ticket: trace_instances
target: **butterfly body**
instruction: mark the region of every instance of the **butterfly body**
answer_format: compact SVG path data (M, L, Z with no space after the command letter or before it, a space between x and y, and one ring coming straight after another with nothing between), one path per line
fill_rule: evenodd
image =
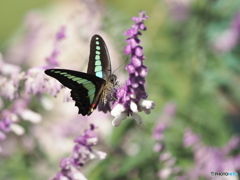
M112 90L116 84L116 76L111 73L111 64L110 59L106 45L103 39L98 35L94 35L91 40L90 47L90 53L87 73L64 69L49 69L45 71L46 74L55 78L65 86L71 89L71 96L75 103L75 104L79 109L78 113L84 115L90 115L96 108L100 100L101 100L104 105L107 101L106 97Z

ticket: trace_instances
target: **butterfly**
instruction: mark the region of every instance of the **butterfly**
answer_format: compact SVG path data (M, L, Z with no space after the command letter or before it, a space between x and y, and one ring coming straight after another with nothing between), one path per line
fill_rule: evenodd
M107 101L106 96L112 91L117 84L117 77L113 74L112 74L110 57L108 51L107 47L102 37L98 35L94 35L91 40L90 45L90 53L88 65L87 73L76 71L64 69L49 69L45 70L46 74L54 78L55 78L65 86L71 90L71 98L75 101L75 105L79 108L78 114L82 114L83 116L88 115L88 116L95 110L100 100L105 106Z

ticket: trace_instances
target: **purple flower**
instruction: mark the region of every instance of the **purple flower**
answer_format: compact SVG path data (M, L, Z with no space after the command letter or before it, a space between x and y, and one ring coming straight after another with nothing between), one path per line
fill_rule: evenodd
M59 30L56 35L54 44L54 48L50 56L46 58L46 62L48 63L48 68L51 68L55 66L59 66L59 61L57 60L59 53L59 42L65 38L66 36L66 29L63 25Z
M173 103L170 102L166 104L163 110L163 112L158 121L159 122L155 127L152 135L153 139L154 139L158 141L162 141L163 139L163 134L166 129L172 124L173 117L175 116L176 110L176 105Z
M125 84L121 88L117 89L116 97L118 98L113 109L112 108L111 114L115 117L113 121L113 126L119 126L124 119L128 116L132 116L138 124L142 124L142 118L136 113L140 111L145 111L145 113L149 114L151 109L153 109L155 105L153 101L145 100L148 96L145 90L145 78L147 74L147 67L143 65L143 60L146 58L143 54L143 49L140 45L140 41L138 37L141 33L140 30L146 31L146 28L143 22L148 18L145 12L140 12L138 17L133 17L132 19L135 23L132 28L126 31L125 35L130 37L125 41L129 44L125 47L124 51L126 55L131 55L131 62L125 67L129 74L129 77Z
M10 64L5 62L3 58L0 53L0 92L1 96L2 96L8 100L13 100L17 98L19 94L18 95L19 81L23 78L23 74L21 73L20 72L21 68L15 65Z
M166 3L169 9L171 17L176 21L182 22L182 21L186 20L186 19L189 15L189 9L191 1L176 1L168 0L164 0Z
M17 98L18 96L18 84L15 84L13 80L11 79L3 78L2 80L1 78L0 86L1 86L0 90L0 94L8 100L13 100Z
M25 120L30 121L33 123L37 123L41 121L41 115L33 111L28 108L29 102L31 101L32 95L38 95L43 93L47 93L53 95L51 96L56 96L62 88L61 84L60 84L52 78L48 77L44 74L44 70L48 67L54 65L54 64L53 61L49 61L46 67L40 67L31 68L25 72L21 72L21 68L18 66L10 64L5 62L3 58L0 53L0 96L1 94L0 103L1 110L0 115L0 140L6 139L6 133L10 132L10 131L14 132L18 135L22 135L24 133L24 129L18 124L21 120ZM55 47L57 47L59 43L57 43L65 37L65 29L63 26L56 35ZM10 105L6 108L4 102L2 98L12 101ZM21 84L25 84L25 89L23 88ZM56 59L56 53L53 57ZM55 65L57 64L55 60Z
M174 117L176 112L176 106L175 104L170 102L166 104L163 110L163 112L159 118L158 123L154 129L152 135L153 139L157 141L156 142L153 148L153 151L157 153L160 153L159 158L159 162L162 166L160 167L162 167L158 172L158 174L157 174L160 179L169 179L171 175L175 175L180 172L180 168L175 165L176 161L176 159L172 156L170 152L169 153L165 147L164 136L164 134L165 130L169 128L172 123Z
M10 126L13 122L15 120L13 120L15 116L16 115L11 112L7 110L6 110L2 112L1 113L2 118L1 116L0 126L0 130L3 132L9 132L10 130Z
M19 73L20 73L21 69L19 66L11 64L4 62L1 52L0 54L0 73L4 75L15 75Z
M213 43L213 48L218 52L220 52L225 53L230 51L239 43L240 35L240 12L238 12L234 17L232 21L231 26L226 30L219 36L217 38Z
M229 140L227 144L223 149L225 152L225 153L229 153L235 149L240 148L240 137L238 136L232 136L230 140Z
M239 154L235 155L231 155L231 152L240 148L240 137L236 136L233 136L227 144L222 148L221 148L210 146L205 145L200 139L199 135L195 134L192 130L188 129L187 129L184 136L183 143L184 141L184 146L188 147L192 147L194 158L195 163L193 167L187 171L185 175L186 179L192 179L190 178L194 176L197 177L202 177L209 178L210 174L208 173L212 171L217 172L227 172L225 171L235 172L240 170L240 156Z
M26 78L25 85L25 89L27 93L35 95L42 93L47 93L53 95L51 96L56 96L60 91L62 88L61 84L52 78L47 77L44 73L45 68L40 67L36 67L28 70L25 77Z
M159 123L155 128L154 132L153 133L153 138L156 140L162 140L163 138L163 132L165 131L166 127L167 126L163 123Z
M93 151L92 147L97 144L98 139L96 134L94 131L95 127L91 124L89 129L85 130L83 134L77 137L74 141L76 143L73 149L71 156L68 158L64 158L61 160L59 165L61 169L52 180L60 180L64 179L71 180L77 180L76 176L77 177L81 180L86 180L86 179L79 170L84 166L86 162L93 158L98 157L99 159L103 159L106 157L106 153L99 151ZM73 168L79 171L73 171L72 168Z
M59 31L56 35L55 46L55 47L50 58L48 60L47 58L47 63L46 67L37 67L31 68L25 72L20 72L21 68L15 65L12 65L4 62L3 58L0 53L0 94L8 100L13 100L18 98L21 91L19 84L22 82L26 83L25 84L25 91L26 93L36 95L42 93L47 93L53 95L51 96L56 96L62 88L61 84L60 84L52 78L48 78L44 73L45 69L59 64L57 60L58 52L57 54L59 42L60 41L64 38L65 38L65 27L61 27Z
M193 145L199 142L200 138L197 134L193 133L191 129L187 129L184 135L183 141L184 147L188 147Z
M87 180L85 176L79 171L73 171L71 168L71 163L69 158L62 158L60 162L59 166L61 169L61 171L57 173L55 177L50 180Z
M29 121L33 123L37 123L41 121L41 115L29 109L28 108L29 101L30 99L28 95L26 95L22 97L14 100L12 104L7 108L2 110L0 113L0 141L6 138L6 134L11 131L18 135L20 135L24 134L25 131L24 130L18 123L21 121L19 120L24 120Z
M11 131L18 135L22 135L24 132L23 128L17 124L19 120L18 114L16 112L15 114L14 108L11 108L14 106L10 106L12 107L8 109L4 109L0 114L0 131L3 133L7 133Z
M1 131L0 132L0 141L4 140L5 138L6 140L6 135ZM0 148L0 153L1 151L1 146Z

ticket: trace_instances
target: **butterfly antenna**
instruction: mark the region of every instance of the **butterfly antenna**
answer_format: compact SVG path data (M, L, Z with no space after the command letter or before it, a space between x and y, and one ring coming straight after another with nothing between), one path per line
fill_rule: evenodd
M121 67L126 64L126 63L129 59L127 56L126 59L118 68L113 71L113 75L114 73L115 72Z

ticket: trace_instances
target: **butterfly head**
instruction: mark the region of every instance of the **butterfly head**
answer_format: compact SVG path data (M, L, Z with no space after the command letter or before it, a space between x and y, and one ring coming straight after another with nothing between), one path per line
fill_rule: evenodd
M113 86L114 88L118 83L116 75L112 74L110 74L107 79L107 82L111 83Z

